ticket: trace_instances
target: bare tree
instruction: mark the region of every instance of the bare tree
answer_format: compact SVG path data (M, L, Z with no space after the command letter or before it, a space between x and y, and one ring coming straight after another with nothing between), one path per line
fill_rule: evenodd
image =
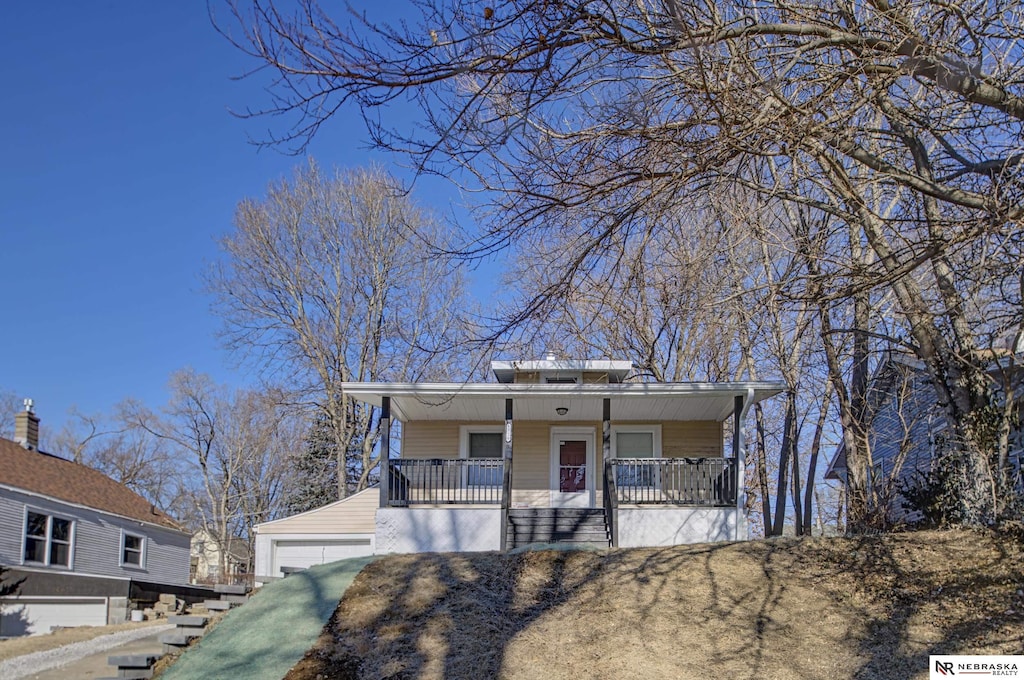
M274 517L275 509L279 507L281 490L288 473L287 460L289 452L298 444L292 440L293 427L286 426L287 416L279 401L280 394L275 391L231 390L214 382L207 376L187 369L172 375L170 383L171 399L160 415L138 404L129 404L126 414L133 424L165 442L172 454L187 467L185 474L190 483L187 494L191 507L186 510L196 528L204 530L218 546L219 574L226 574L230 549L238 537L249 538L253 524Z
M4 389L0 389L0 437L9 439L13 439L15 426L15 418L17 413L22 409L20 400L14 391Z
M117 430L103 422L102 415L87 415L79 411L76 407L72 407L68 414L69 419L54 438L54 448L63 454L69 455L74 462L82 464L86 462L86 452L90 449L90 445L107 436L116 434Z
M443 241L438 225L406 195L399 183L378 167L325 174L312 162L296 171L294 179L273 184L263 200L244 200L237 208L234 231L221 241L225 260L213 269L207 279L224 322L227 344L288 383L299 404L313 409L329 424L339 465L338 498L366 486L377 463L378 415L374 408L347 398L341 384L346 381L402 380L413 381L444 374L451 379L461 325L458 314L466 310L460 274L427 247Z
M652 229L651 215L680 211L695 191L722 176L767 198L812 207L817 217L805 242L817 244L814 273L804 270L823 324L838 306L851 304L852 326L821 330L822 339L846 331L854 337L850 355L828 357L851 456L849 523L862 522L867 463L861 426L873 298L891 293L910 347L927 368L959 447L972 523L986 523L1001 515L1006 498L1006 462L990 460L991 416L999 411L983 348L1021 321L1000 293L1020 275L1022 195L1019 129L1024 116L1024 9L1013 3L915 2L906 3L781 0L681 3L671 0L571 3L525 0L478 12L450 0L426 0L420 22L378 23L354 14L342 25L311 0L304 0L295 14L282 13L272 2L229 5L243 33L234 41L276 74L269 113L297 114L277 141L303 143L349 100L369 110L406 95L425 108L423 136L370 124L376 142L408 153L426 173L463 169L470 187L487 189L489 224L461 250L475 256L537 234L559 232L575 251L549 288L557 290L594 265L608 244ZM513 325L544 311L546 297L528 300L506 319Z
M517 293L527 299L548 296L548 316L527 322L522 331L544 348L584 356L612 356L632 358L640 379L661 381L783 378L788 388L782 400L756 405L755 418L758 436L751 439L750 510L760 502L765 535L781 535L789 517L798 533L809 532L818 462L831 399L828 376L812 346L816 330L814 308L788 296L792 269L801 263L783 228L786 214L774 205L760 206L753 200L711 191L690 195L688 210L646 219L656 226L631 239L611 240L591 267L580 271L565 287L558 287L559 273L577 252L562 235L545 235L520 255L506 278L517 283ZM801 434L808 419L816 424L809 446L801 447ZM769 472L778 479L770 483Z
M140 426L134 419L134 415L143 410L142 405L130 398L116 405L110 415L97 414L87 415L74 408L70 411L69 419L54 438L55 451L71 456L74 461L94 468L123 484L158 506L174 514L173 508L179 504L183 486L182 471L176 463L165 442Z

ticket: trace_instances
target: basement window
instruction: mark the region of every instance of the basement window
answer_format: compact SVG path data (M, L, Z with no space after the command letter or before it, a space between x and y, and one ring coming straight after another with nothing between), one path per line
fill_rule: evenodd
M73 541L73 524L71 520L29 510L26 515L23 558L25 563L32 563L53 566L70 567Z

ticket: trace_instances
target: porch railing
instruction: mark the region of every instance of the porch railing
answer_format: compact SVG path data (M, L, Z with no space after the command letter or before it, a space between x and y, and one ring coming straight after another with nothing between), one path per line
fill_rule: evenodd
M606 521L610 535L611 547L618 547L618 493L615 482L615 476L613 468L615 461L614 459L606 459L603 480L603 501Z
M720 506L735 506L737 500L736 461L732 458L675 458L623 459L609 460L609 470L617 504L654 504Z
M441 504L502 504L506 483L503 459L391 459L388 464L387 487L387 505L391 507L402 507L420 504L430 505Z

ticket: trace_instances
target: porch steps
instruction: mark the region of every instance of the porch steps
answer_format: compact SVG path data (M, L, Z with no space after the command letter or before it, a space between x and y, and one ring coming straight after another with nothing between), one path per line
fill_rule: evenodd
M551 508L532 508L530 509L509 509L508 514L508 527L507 542L509 548L521 547L533 543L570 543L585 544L603 547L609 547L609 535L603 509Z

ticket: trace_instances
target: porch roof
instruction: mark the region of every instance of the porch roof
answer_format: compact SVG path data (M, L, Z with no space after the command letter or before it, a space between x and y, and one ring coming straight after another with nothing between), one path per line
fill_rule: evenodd
M390 397L393 417L405 422L427 420L482 421L504 421L504 400L512 398L514 420L571 421L598 421L602 419L602 399L611 399L611 420L618 421L726 420L733 412L735 397L752 393L754 403L782 392L786 388L782 382L688 382L679 383L555 384L433 383L343 383L344 392L356 399L379 407L384 396ZM558 408L567 408L566 415L557 415Z

